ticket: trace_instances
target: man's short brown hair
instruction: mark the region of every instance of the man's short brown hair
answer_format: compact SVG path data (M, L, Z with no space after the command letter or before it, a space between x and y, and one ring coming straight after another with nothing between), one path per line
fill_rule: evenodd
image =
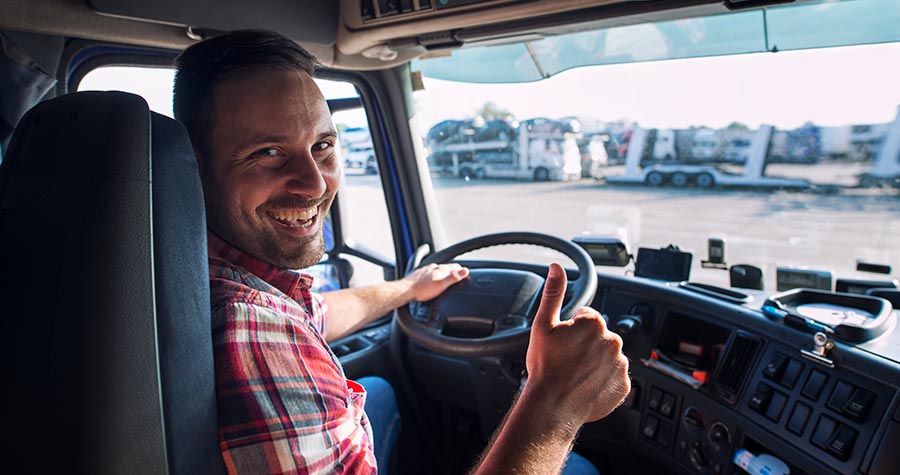
M263 30L239 30L211 38L190 46L175 60L177 69L174 85L173 105L175 118L184 124L195 147L201 155L208 155L210 151L209 139L215 118L213 114L211 101L215 87L224 80L248 71L270 69L305 72L311 76L319 65L315 57L295 42L277 33Z

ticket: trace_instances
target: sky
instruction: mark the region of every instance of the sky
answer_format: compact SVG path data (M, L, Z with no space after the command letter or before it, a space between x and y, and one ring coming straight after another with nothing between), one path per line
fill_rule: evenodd
M625 119L649 128L683 128L698 124L720 129L735 120L754 128L763 123L786 129L798 127L809 121L825 126L890 122L897 115L900 98L900 42L850 47L764 53L601 66L567 71L542 82L496 85L455 83L425 78L425 91L415 92L419 125L428 127L442 120L470 118L488 100L511 112L518 118L579 116L607 121ZM87 74L78 89L125 90L142 94L155 112L171 115L172 70L162 69L109 67ZM346 97L354 93L350 85L319 81L325 97ZM334 120L349 125L366 125L363 113L346 113Z
M520 119L538 116L561 117L572 115L608 120L627 119L636 121L645 127L684 128L693 125L723 127L736 120L754 127L765 122L780 128L795 128L810 120L819 125L837 125L890 122L896 115L900 100L900 43L773 53L764 53L602 66L570 70L544 81L510 85L472 85L433 80L426 82L427 94L418 93L423 123L435 123L443 118L464 118L487 100L507 109Z

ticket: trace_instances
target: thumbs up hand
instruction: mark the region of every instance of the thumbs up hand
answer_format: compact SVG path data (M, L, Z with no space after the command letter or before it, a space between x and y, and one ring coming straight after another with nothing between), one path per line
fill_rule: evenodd
M523 391L544 400L546 407L551 407L570 422L582 424L604 418L621 404L630 391L630 380L628 376L628 361L622 352L622 340L618 335L608 330L605 322L597 311L588 307L581 307L570 320L560 321L560 312L567 284L565 272L559 264L552 264L549 269L540 305L533 321L526 361L529 377Z

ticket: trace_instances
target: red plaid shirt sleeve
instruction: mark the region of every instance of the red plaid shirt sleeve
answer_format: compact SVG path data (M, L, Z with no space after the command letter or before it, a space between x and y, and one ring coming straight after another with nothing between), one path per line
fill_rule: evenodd
M321 299L311 293L303 276L294 284L277 281L279 277L297 280L298 274L292 273L264 277L258 268L251 273L213 256L211 240L210 274L213 303L213 331L220 443L227 469L230 473L375 474L376 468L370 428L364 412L365 392L358 384L346 380L339 362L322 337L325 319ZM275 288L265 289L270 280L278 284Z

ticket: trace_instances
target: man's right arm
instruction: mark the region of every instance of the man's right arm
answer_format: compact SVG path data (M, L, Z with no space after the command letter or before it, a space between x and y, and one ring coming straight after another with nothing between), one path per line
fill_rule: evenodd
M550 268L540 306L533 323L526 363L529 376L524 388L473 473L478 475L518 473L523 474L540 474L559 473L582 424L604 418L621 404L630 391L630 381L628 377L628 361L623 354L621 338L608 330L602 317L594 310L586 307L579 310L572 319L561 322L558 318L566 287L565 271L554 263Z

